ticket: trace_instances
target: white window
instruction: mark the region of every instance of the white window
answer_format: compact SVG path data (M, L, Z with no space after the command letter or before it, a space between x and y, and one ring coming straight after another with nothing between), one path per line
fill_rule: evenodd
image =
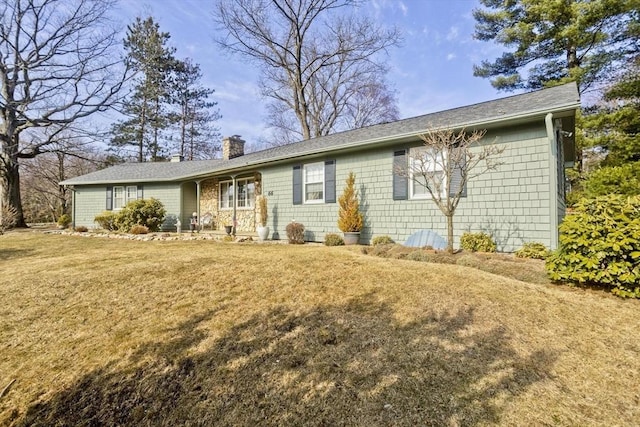
M219 183L219 209L232 209L234 206L234 195L236 202L236 207L242 209L252 209L255 205L255 182L251 179L236 179L237 195L235 193L234 185L232 181L227 181Z
M137 190L137 186L114 186L113 189L113 209L116 210L122 209L129 201L137 200L138 191Z
M237 180L238 193L237 198L237 208L253 208L255 203L255 183L251 180L246 179L244 180Z
M446 184L444 177L445 157L443 153L432 150L425 147L417 147L410 150L409 171L410 197L413 199L426 199L431 197L428 186L435 193L446 194Z
M226 182L221 182L219 186L219 209L229 209L233 207L234 191L233 184L230 180Z
M303 170L303 178L304 200L305 203L324 203L324 162L317 162L319 163L305 164Z

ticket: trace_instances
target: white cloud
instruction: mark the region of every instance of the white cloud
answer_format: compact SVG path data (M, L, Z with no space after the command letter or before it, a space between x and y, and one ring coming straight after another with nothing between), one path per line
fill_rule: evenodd
M458 38L459 34L459 30L457 26L451 26L447 34L446 38L448 41L452 41Z
M456 54L454 53L449 53L446 58L447 58L447 61L450 61L456 58Z
M404 2L400 1L398 4L398 6L402 12L403 16L407 16L408 11L408 7L406 6Z

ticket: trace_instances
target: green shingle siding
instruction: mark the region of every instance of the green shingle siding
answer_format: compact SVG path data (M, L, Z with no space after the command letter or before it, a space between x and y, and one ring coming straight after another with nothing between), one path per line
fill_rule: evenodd
M85 226L89 228L94 228L98 225L93 221L97 215L105 211L106 203L107 185L90 185L88 186L77 186L75 196L75 205L73 211L75 216L74 220L75 226ZM167 212L167 217L169 220L173 219L173 224L180 213L180 193L179 184L171 183L166 184L162 183L158 184L150 183L132 183L126 185L144 185L144 199L155 198L162 202Z
M545 154L548 149L543 122L539 128L513 128L500 132L499 144L505 144L505 151L501 157L504 164L496 171L480 176L468 183L468 197L461 199L454 218L456 247L461 234L466 230L491 232L497 239L500 250L511 251L520 247L524 241L540 241L549 247L551 240L549 209L549 163ZM391 147L348 155L336 156L336 168L337 194L341 195L348 172L353 171L356 175L356 185L360 193L361 206L365 216L365 224L361 236L361 243L367 243L373 236L388 234L401 243L413 233L421 229L433 229L442 236L446 236L446 220L437 207L431 200L393 200L393 153L400 147ZM307 239L323 241L325 233L339 233L336 222L338 208L337 203L292 205L292 164L263 169L263 188L269 198L270 214L269 222L277 237L286 239L285 227L292 220L303 223L308 231ZM487 135L485 140L493 141L493 135Z

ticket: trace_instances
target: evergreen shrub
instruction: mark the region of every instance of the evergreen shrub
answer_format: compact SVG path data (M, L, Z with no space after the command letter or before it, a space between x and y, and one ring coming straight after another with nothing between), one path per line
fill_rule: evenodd
M108 231L116 231L118 228L116 224L117 213L110 211L103 211L100 215L95 216L94 220L99 226L101 228Z
M159 230L165 219L166 211L162 203L158 199L151 198L149 199L140 199L134 200L126 204L124 208L118 213L115 222L119 230L125 232L129 232L134 225L142 225L148 227L148 231L155 232Z
M474 252L495 252L497 247L495 242L492 237L488 234L480 232L476 233L465 232L461 237L460 243L463 250Z
M576 205L572 214L566 216L559 228L560 234L560 248L547 258L546 265L547 271L551 279L558 282L567 282L610 287L613 293L625 297L640 298L640 196L609 195L592 199L584 199Z
M71 216L67 214L64 214L60 216L57 221L57 225L65 229L71 224L72 220Z
M518 258L541 259L542 260L546 259L550 252L542 243L538 242L528 242L523 245L523 247L515 251L515 256Z
M342 246L345 244L344 240L340 235L333 233L329 233L325 235L325 240L324 242L325 246Z

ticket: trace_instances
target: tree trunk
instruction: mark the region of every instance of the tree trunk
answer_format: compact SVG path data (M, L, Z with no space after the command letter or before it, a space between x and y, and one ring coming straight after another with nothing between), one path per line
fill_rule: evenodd
M19 165L17 160L11 159L7 162L5 171L6 175L6 199L2 202L5 204L16 209L17 213L15 227L18 228L27 228L27 225L25 221L23 212L20 192L20 188Z
M452 253L454 252L453 245L453 215L448 215L446 216L447 220L447 247L446 249L448 253Z

